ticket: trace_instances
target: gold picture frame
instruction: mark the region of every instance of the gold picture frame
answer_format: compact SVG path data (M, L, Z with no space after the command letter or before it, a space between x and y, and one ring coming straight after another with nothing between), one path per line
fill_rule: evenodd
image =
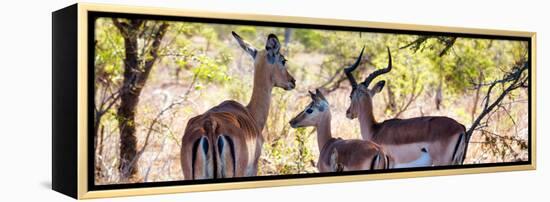
M76 38L76 54L75 95L76 109L70 112L75 113L76 131L62 133L56 125L56 119L54 118L54 150L53 189L78 199L85 199L139 195L161 194L236 189L299 185L374 180L466 174L513 171L536 170L536 32L531 32L467 28L391 23L299 17L252 14L226 13L177 9L79 3L54 13L54 117L59 115L63 111L62 106L56 107L56 101L63 102L65 98L56 98L56 75L65 69L56 70L55 47L60 45L55 41L56 33L64 34L64 31L55 31L67 26L62 18L75 18L69 29L75 28ZM88 134L90 117L88 107L90 103L88 98L89 80L89 74L88 37L91 30L88 30L89 12L125 13L129 14L205 18L253 21L283 23L295 23L313 25L324 25L411 31L472 34L480 35L525 37L530 38L531 50L530 77L531 97L529 101L531 119L529 128L531 145L530 150L530 164L516 165L436 170L424 170L384 173L337 176L329 176L287 179L279 179L255 181L243 181L222 183L162 186L158 187L141 187L100 190L89 190L89 183L89 167L88 144L89 139ZM61 151L56 151L58 146L76 143L72 149ZM70 174L61 180L59 173L68 172L76 171L76 176L73 180ZM75 143L60 139L70 136L75 137ZM74 157L62 152L76 152L76 162ZM64 51L73 50L69 48Z

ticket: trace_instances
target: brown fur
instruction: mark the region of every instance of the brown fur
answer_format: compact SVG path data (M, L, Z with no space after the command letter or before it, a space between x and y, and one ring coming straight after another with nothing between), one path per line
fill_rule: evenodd
M354 139L355 140L345 140L338 138L331 138L322 149L318 161L318 167L321 173L322 172L350 171L380 169L386 169L390 168L390 158L378 144L370 141ZM337 153L337 158L332 160L331 159L335 152ZM341 167L337 170L334 170L335 167ZM374 159L377 157L378 155L378 159Z
M446 139L454 135L465 131L465 127L457 122L453 118L432 116L430 117L419 117L407 119L392 119L373 125L373 141L382 144L405 144L425 141L428 142L433 142Z
M253 176L257 174L257 166L263 142L263 138L261 133L268 115L272 88L279 87L289 91L295 87L295 80L288 72L284 64L286 60L279 52L280 45L276 36L272 34L268 36L265 50L257 50L235 33L232 33L241 47L254 58L254 83L251 100L246 107L235 101L226 101L202 114L189 120L183 136L180 156L182 169L185 179L236 177ZM198 147L197 142L207 137L208 145L204 144Z
M215 158L219 160L216 141L220 135L228 136L234 143L234 145L241 145L235 148L235 170L234 177L240 177L244 176L248 162L252 160L257 161L257 159L248 159L248 153L247 142L253 141L257 141L257 145L261 145L263 141L260 130L256 127L254 119L244 106L237 102L233 101L226 101L215 107L203 114L195 117L189 120L182 140L182 153L181 155L184 174L185 179L192 179L192 170L191 166L196 163L191 162L191 155L184 155L193 153L191 145L196 141L195 138L205 135L209 138L210 151L215 151L208 153L210 159ZM207 134L208 127L212 127L212 132ZM256 156L261 155L257 152Z

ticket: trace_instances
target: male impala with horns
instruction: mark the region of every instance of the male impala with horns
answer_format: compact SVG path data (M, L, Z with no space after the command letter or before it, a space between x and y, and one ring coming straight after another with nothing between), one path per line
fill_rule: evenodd
M377 70L372 73L361 83L357 83L352 73L357 68L362 56L364 47L356 62L349 67L344 69L346 75L352 86L352 90L350 94L351 102L346 115L350 119L358 118L363 139L370 140L379 144L396 160L396 163L404 163L409 162L422 156L421 148L427 148L432 159L434 166L462 164L466 146L465 127L450 117L434 116L417 117L405 119L392 119L379 122L375 119L373 112L376 106L373 105L373 97L381 91L385 84L384 80L379 81L375 84L371 86L371 84L377 77L390 72L392 68L391 52L388 47L388 67Z

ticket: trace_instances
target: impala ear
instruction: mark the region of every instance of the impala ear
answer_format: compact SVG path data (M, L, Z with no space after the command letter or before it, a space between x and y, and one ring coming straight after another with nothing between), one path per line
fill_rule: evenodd
M267 39L265 48L266 48L267 53L267 57L268 61L270 64L274 64L276 60L276 57L279 53L281 45L276 35L270 33Z
M311 99L315 101L316 99L316 97L315 93L311 92L313 91L308 90L308 92L310 95Z
M382 90L385 85L385 81L383 80L378 82L377 82L375 86L374 86L372 90L373 90L374 93L378 93Z
M250 44L242 39L239 35L232 31L232 34L233 36L237 41L243 50L245 50L248 54L252 56L252 57L254 60L257 54L257 50Z
M328 103L326 99L319 89L316 89L316 97L315 101L317 106L318 106L319 111L324 111L327 107L328 109Z
M325 101L326 101L326 99L322 93L319 89L316 89L316 93L318 97Z

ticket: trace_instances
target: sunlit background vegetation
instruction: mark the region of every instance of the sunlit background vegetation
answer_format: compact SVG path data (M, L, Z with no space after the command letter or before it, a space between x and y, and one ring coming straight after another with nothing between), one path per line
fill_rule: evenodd
M321 88L330 103L333 135L347 139L360 138L359 121L346 119L345 112L349 104L350 85L343 75L342 69L353 62L364 45L366 51L356 75L357 79L364 79L371 71L387 66L386 46L391 49L394 66L393 71L378 78L386 81L386 87L374 99L375 117L379 122L388 119L438 115L451 117L469 128L484 110L490 84L506 77L520 64L527 62L528 42L441 36L428 36L323 30L176 22L143 21L139 23L124 19L99 18L95 25L95 184L184 180L179 161L181 140L188 119L202 113L225 100L232 99L244 104L248 103L252 91L253 61L238 45L230 34L234 31L258 48L264 47L267 35L274 32L283 44L282 51L288 60L289 71L296 79L297 88L291 92L274 88L269 117L263 132L265 140L259 166L259 175L273 175L317 172L316 163L319 154L315 131L311 129L292 129L287 122L310 102L306 91ZM504 99L483 118L475 129L469 147L465 164L522 161L528 160L528 89L523 86L507 93ZM144 82L127 88L140 88L134 119L127 124L135 127L135 164L130 164L136 172L121 175L121 135L119 124L125 117L120 117L121 93L124 88L126 51L125 40L130 37L137 39L135 75L146 77ZM505 90L507 85L498 83L489 94L495 97Z

